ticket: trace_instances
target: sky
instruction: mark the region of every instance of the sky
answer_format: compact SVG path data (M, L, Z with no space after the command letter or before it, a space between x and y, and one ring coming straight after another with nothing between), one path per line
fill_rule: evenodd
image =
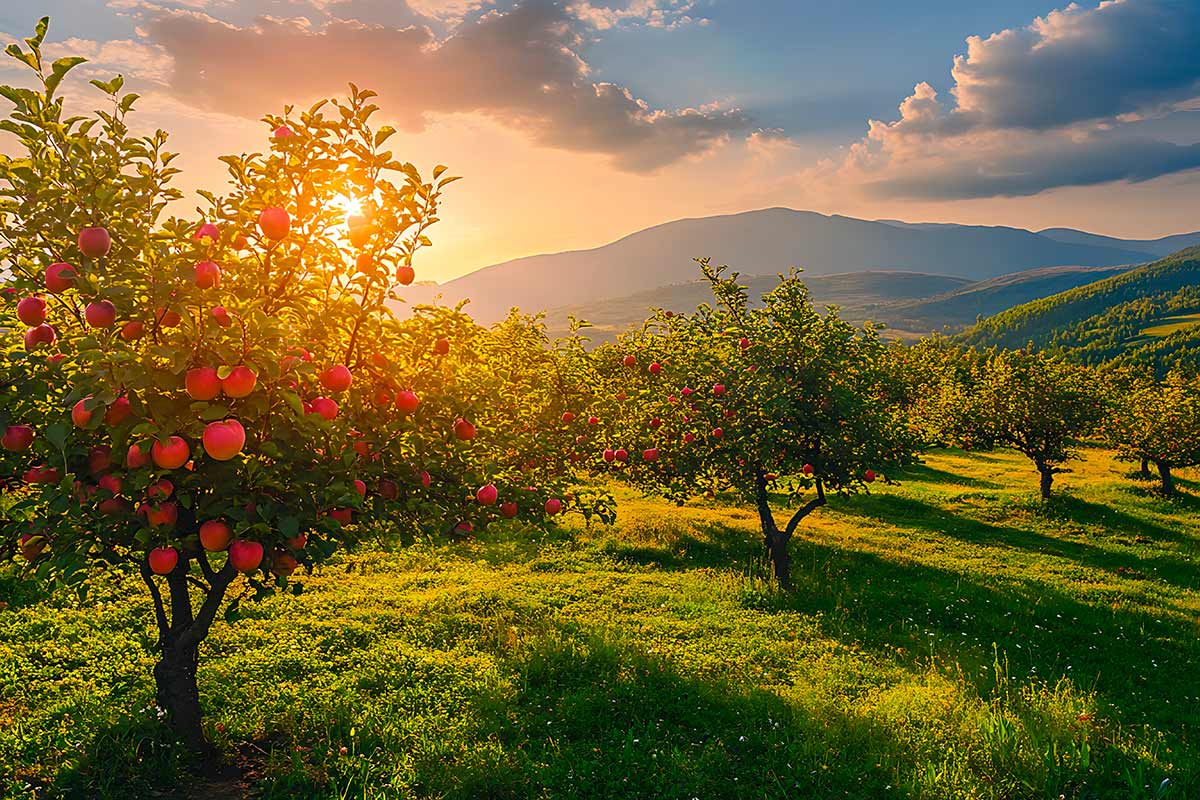
M1034 229L1067 226L1123 237L1147 238L1200 229L1200 4L1194 0L1094 0L1055 6L1052 1L966 2L955 0L306 0L0 0L0 39L29 36L38 17L51 16L48 54L86 56L68 88L72 102L100 101L86 79L122 73L140 98L136 125L169 130L184 174L180 187L219 189L225 180L221 154L262 150L268 132L260 116L343 92L348 81L379 91L379 119L400 129L391 141L397 156L427 170L442 162L465 179L449 187L431 247L417 261L419 279L443 281L494 263L531 254L598 246L642 228L675 219L779 206L859 217L1003 225ZM17 67L3 65L0 81L18 80Z

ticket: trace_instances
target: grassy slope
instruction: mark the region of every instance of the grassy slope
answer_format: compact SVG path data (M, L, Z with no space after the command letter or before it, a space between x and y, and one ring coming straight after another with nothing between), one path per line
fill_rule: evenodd
M444 548L415 547L399 555L354 554L306 581L307 593L254 606L236 627L217 625L200 672L214 737L249 770L248 784L270 797L924 797L928 798L1147 797L1169 776L1172 798L1200 792L1198 692L1200 588L1197 566L1200 501L1163 502L1126 477L1127 467L1095 449L1061 481L1066 493L1045 510L1034 502L1035 473L1014 454L937 453L895 485L823 510L803 527L795 551L797 592L782 596L767 582L750 512L716 501L676 509L624 493L618 530L562 532L542 541L494 529L484 541ZM2 582L11 607L0 613L0 783L50 781L72 796L152 796L145 784L169 785L173 769L153 723L141 588L131 582L132 602L111 584L97 583L91 607L25 594Z

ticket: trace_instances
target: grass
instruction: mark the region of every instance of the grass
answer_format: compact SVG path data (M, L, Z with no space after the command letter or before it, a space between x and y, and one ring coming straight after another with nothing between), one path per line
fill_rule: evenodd
M146 604L136 582L95 581L88 606L0 577L0 593L11 605L0 614L0 780L8 797L627 798L1187 798L1200 793L1200 663L1199 499L1161 500L1105 450L1089 450L1047 506L1037 501L1035 472L1017 455L940 452L869 496L835 501L804 524L794 550L797 591L785 595L771 586L751 512L714 499L676 508L620 490L622 520L617 528L536 533L500 527L467 544L348 554L305 582L306 592L250 607L239 624L214 628L199 676L212 736L245 774L223 784L190 784L158 725L149 676ZM1195 475L1184 473L1181 486L1196 493Z
M1200 324L1200 314L1185 315L1166 317L1152 325L1145 328L1140 332L1139 337L1161 338L1182 330L1186 330Z

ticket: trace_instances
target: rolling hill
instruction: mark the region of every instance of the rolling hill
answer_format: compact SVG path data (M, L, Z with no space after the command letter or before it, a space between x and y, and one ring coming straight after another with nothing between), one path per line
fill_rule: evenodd
M709 256L717 263L728 263L747 275L773 275L799 265L812 277L864 271L917 272L979 281L1026 269L1065 265L1110 266L1147 262L1159 254L1113 239L1097 243L1064 241L1022 229L948 224L911 225L904 223L873 221L780 208L772 208L735 214L675 221L652 227L598 248L526 257L492 265L438 286L412 290L412 300L427 300L439 293L443 302L454 303L469 297L471 313L485 322L500 318L513 306L535 311L626 297L648 290L688 283L698 275L692 257Z
M1200 366L1200 247L1193 247L1121 274L1012 308L982 321L956 337L963 343L981 346L1021 347L1030 342L1062 353L1089 364L1112 359L1118 363L1145 363L1161 372L1175 365Z

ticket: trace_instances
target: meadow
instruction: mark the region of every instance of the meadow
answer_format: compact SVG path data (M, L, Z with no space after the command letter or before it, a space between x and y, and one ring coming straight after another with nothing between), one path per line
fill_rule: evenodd
M546 534L499 524L466 541L343 553L306 578L301 596L275 595L242 611L254 624L218 622L204 647L199 679L209 733L238 772L216 783L189 778L154 709L149 604L138 583L91 578L86 605L2 575L0 620L0 778L6 797L637 798L1083 798L1194 797L1200 789L1200 683L1198 539L1200 475L1183 471L1181 499L1163 500L1107 450L1092 448L1055 484L1060 494L1043 505L1029 461L1011 452L938 451L869 495L835 500L808 519L793 542L795 591L783 593L772 583L754 513L718 497L677 508L614 485L621 513L616 527L560 527Z

